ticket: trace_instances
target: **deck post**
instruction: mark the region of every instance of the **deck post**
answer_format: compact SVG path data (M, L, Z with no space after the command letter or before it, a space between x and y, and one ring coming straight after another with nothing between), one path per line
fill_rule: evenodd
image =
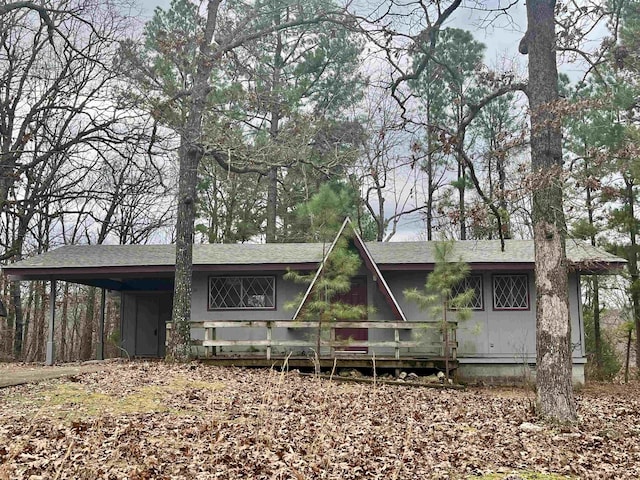
M451 324L450 341L451 339L451 358L454 360L458 359L457 358L457 329L453 326L455 325Z
M46 348L46 352L45 365L50 366L54 364L55 356L55 343L54 345L55 321L56 287L56 280L51 279L50 284L49 310L50 312L49 319L48 338Z
M212 340L211 335L211 329L205 326L204 331L204 341L207 342L211 340ZM212 356L212 347L208 346L205 346L205 357L209 358L210 357Z
M399 341L400 341L398 328L394 328L394 339L396 344L395 347L395 357L398 361L400 358L400 352Z
M336 330L334 326L332 325L330 329L330 355L332 358L335 357L335 345L334 347L336 340ZM320 356L320 352L318 352L318 356Z
M272 332L272 323L271 321L267 321L267 331L266 333L267 339L266 356L267 360L271 360L271 352Z
M102 287L101 305L101 309L99 318L98 333L98 338L96 356L97 360L104 360L104 340L105 320L106 298L106 289Z

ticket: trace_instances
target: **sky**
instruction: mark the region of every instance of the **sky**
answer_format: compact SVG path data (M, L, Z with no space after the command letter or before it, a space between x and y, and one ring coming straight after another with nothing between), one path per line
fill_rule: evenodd
M153 10L158 6L164 9L168 9L170 5L170 0L139 0L138 3L143 10L143 14L150 17L153 13Z

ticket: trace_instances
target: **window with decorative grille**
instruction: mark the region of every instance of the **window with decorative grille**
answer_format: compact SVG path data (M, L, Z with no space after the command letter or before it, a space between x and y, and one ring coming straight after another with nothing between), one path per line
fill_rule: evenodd
M209 286L208 307L211 310L226 309L275 309L275 277L271 276L260 276L244 277L234 276L232 277L209 277Z
M467 307L473 310L484 310L483 299L483 286L482 275L470 275L452 288L451 297L452 299L470 289L474 289L474 295Z
M493 305L495 310L529 310L529 287L528 276L525 274L502 274L493 276Z

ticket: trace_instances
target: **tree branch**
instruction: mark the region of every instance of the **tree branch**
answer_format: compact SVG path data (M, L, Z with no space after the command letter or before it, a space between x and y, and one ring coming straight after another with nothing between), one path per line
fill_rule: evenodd
M41 20L47 27L50 42L53 44L53 36L56 28L49 14L49 10L43 6L30 1L19 1L6 4L0 6L0 17L14 10L21 9L29 9L35 11L39 16Z

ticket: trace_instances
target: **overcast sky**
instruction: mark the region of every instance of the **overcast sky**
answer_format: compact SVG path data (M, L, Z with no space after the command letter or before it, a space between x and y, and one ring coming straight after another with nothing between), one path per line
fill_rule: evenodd
M138 2L140 6L141 6L143 10L145 15L151 16L155 7L159 6L164 9L168 9L170 5L170 0L139 0Z

